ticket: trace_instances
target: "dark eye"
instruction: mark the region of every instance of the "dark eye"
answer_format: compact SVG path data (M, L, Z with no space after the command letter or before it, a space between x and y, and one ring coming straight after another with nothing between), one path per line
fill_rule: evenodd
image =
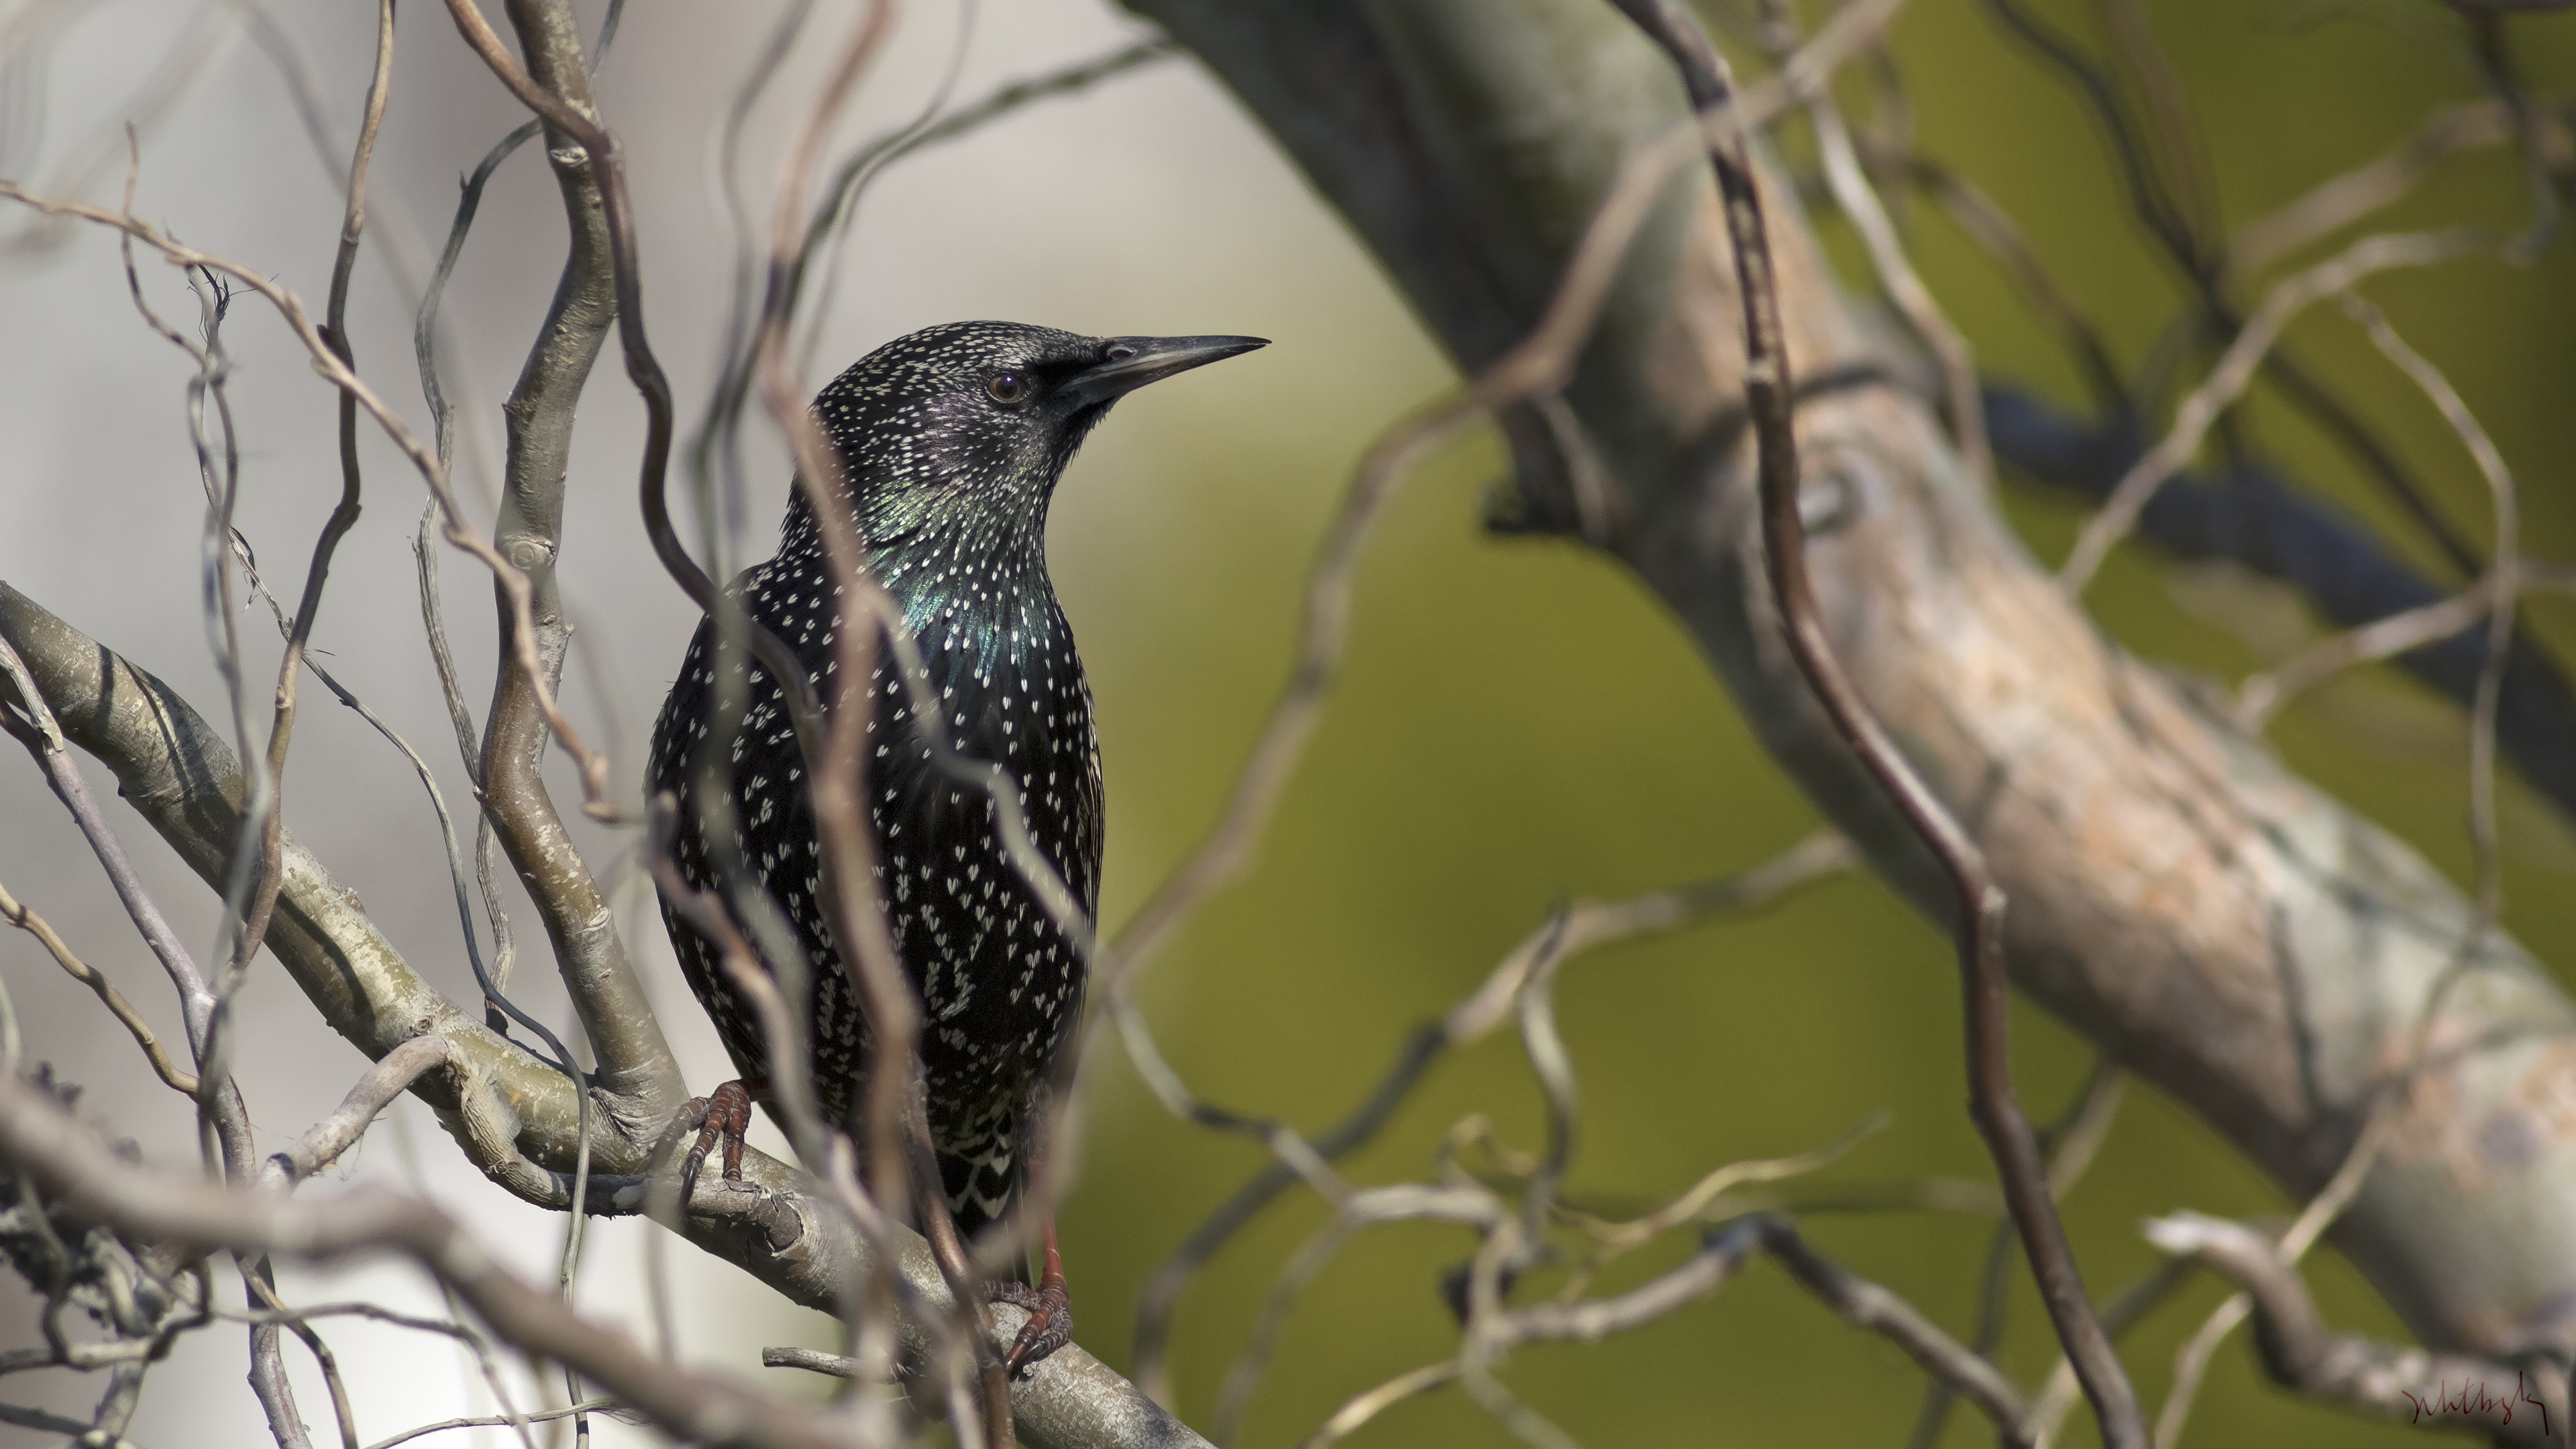
M988 391L998 401L1007 405L1019 403L1029 394L1030 386L1022 375L1010 371L995 376L988 381Z

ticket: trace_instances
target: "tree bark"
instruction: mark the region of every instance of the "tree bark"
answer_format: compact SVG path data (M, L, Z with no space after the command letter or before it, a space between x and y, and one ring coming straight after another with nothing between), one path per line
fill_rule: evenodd
M579 1113L570 1082L461 1010L420 977L369 919L362 902L287 834L278 904L263 942L332 1027L373 1060L426 1036L443 1038L447 1065L411 1082L478 1169L525 1200L558 1209L568 1206ZM112 769L121 794L209 886L219 889L238 827L243 781L233 751L177 693L0 581L0 633L18 653L68 738ZM746 1190L703 1177L680 1228L701 1249L737 1265L790 1301L837 1313L844 1288L871 1272L871 1255L850 1224L793 1169L753 1149L743 1159ZM1206 1442L1080 1346L1068 1344L1011 1386L1015 1421L1026 1442L1041 1449L1203 1449ZM590 1211L633 1214L644 1208L649 1185L639 1176L653 1144L595 1132ZM947 1285L923 1238L898 1228L897 1270L932 1304L946 1303ZM1003 1304L995 1309L995 1335L1007 1346L1026 1313ZM905 1347L917 1357L929 1346L925 1329L907 1322ZM0 701L15 693L0 677Z
M2500 1355L2576 1347L2576 1007L2540 968L2414 852L2309 784L2107 640L2030 556L1962 467L1927 400L1908 394L1844 303L1786 185L1765 192L1794 365L1816 580L1838 654L1901 747L1975 834L2012 901L2007 940L2015 982L2040 1003L2217 1126L2294 1198L2310 1197L2342 1163L2378 1094L2405 1074L2425 1004L2462 951L2471 953L2430 1024L2429 1051L2380 1158L2333 1237L2429 1345ZM1529 331L1622 157L1686 118L1665 62L1597 0L1129 0L1198 55L1240 98L1353 228L1463 371L1475 371ZM1592 537L1681 618L1775 756L1898 889L1935 918L1950 910L1943 879L1817 713L1780 640L1760 562L1753 456L1742 413L1740 324L1723 224L1703 170L1690 171L1639 242L1566 395L1616 495ZM1505 420L1519 474L1520 525L1573 533L1585 518L1544 430Z

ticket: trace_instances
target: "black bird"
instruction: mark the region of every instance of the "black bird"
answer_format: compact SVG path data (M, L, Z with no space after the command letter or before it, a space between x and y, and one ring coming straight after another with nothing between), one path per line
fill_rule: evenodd
M1090 914L1097 907L1104 824L1102 777L1089 686L1044 563L1047 508L1067 462L1119 396L1167 376L1265 345L1245 336L1091 338L1029 325L967 321L914 332L873 352L820 392L812 412L844 465L841 505L853 509L876 572L915 636L949 744L965 758L997 762L1014 778L1035 842ZM945 1195L962 1233L1001 1217L1027 1179L1049 1100L1064 1080L1082 1008L1087 963L1002 848L992 799L937 768L891 652L882 648L866 696L873 713L866 766L880 901L921 1004L929 1125ZM727 885L701 831L729 814L739 867L777 903L808 957L815 1095L828 1123L850 1124L871 1052L825 916L821 853L789 707L776 680L748 662L739 727L718 738L715 621L701 622L653 732L647 793L677 796L674 862L690 886L724 900ZM791 649L824 699L843 615L815 515L801 487L790 502L776 557L743 573L727 590ZM717 949L665 899L664 916L687 981L709 1013L743 1080L718 1090L690 1170L720 1136L734 1178L750 1100L767 1100L769 1055L753 1009L727 980ZM999 1284L996 1294L1034 1313L1007 1361L1014 1372L1068 1341L1071 1319L1050 1215L1039 1284Z

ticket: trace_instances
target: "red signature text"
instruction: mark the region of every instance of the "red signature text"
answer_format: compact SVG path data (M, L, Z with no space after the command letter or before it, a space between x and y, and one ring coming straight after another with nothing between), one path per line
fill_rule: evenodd
M2401 1390L2414 1409L2412 1422L2420 1422L2426 1415L2467 1417L2495 1423L2500 1427L2510 1426L2519 1407L2538 1411L2544 1438L2551 1432L2547 1404L2530 1395L2524 1374L2519 1373L2511 1397L2498 1397L2483 1380L2465 1380L2455 1392L2446 1379L2440 1382L2434 1395L2424 1396Z

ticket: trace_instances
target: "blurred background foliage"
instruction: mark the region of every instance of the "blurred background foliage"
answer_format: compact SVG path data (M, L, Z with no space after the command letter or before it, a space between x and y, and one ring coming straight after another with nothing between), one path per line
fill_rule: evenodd
M1104 917L1113 929L1204 831L1283 677L1306 561L1352 463L1379 427L1454 380L1401 301L1212 82L1182 59L1036 109L895 169L867 199L813 380L897 333L953 316L1000 315L1100 332L1254 331L1279 346L1127 403L1078 461L1054 510L1053 571L1093 673L1113 805ZM1476 521L1504 461L1490 436L1448 451L1409 482L1367 551L1348 673L1249 880L1214 899L1153 969L1140 996L1171 1064L1206 1098L1318 1130L1359 1100L1417 1021L1443 1011L1565 900L1615 897L1752 867L1817 824L1670 619L1617 568L1570 544L1489 538ZM1844 876L1764 911L1576 959L1558 996L1585 1103L1575 1200L1629 1213L1731 1160L1808 1151L1884 1110L1891 1124L1791 1193L1858 1201L1931 1179L1991 1179L1964 1110L1954 969L1947 944L1873 880ZM111 246L83 237L67 255L0 269L0 319L73 342L1 356L0 573L218 711L195 601L195 487L178 430L180 364L124 314ZM2431 110L2484 95L2460 18L2429 0L2154 0L2139 6L2190 97L2221 222L2241 223L2400 143ZM1617 1341L1520 1353L1508 1382L1590 1444L1900 1443L1922 1380L1889 1344L1847 1329L1765 1265L1706 1302ZM2064 87L1971 0L1916 0L1891 33L1918 146L2000 201L2134 376L2186 295L2132 218L2096 128ZM636 6L600 88L644 207L654 330L686 397L704 394L727 256L701 162L763 17ZM2459 387L2521 480L2527 552L2576 558L2576 439L2567 427L2576 284L2564 240L2530 268L2478 261L2372 279L2363 289ZM1123 1367L1139 1283L1263 1158L1256 1146L1171 1120L1112 1045L1086 1064L1086 1155L1063 1224L1083 1342ZM653 571L630 502L636 411L611 357L586 402L564 572L582 623L572 698L636 779L640 738L688 633L687 605ZM338 209L265 70L240 58L146 160L144 209L319 296ZM1249 1415L1245 1445L1293 1444L1351 1394L1452 1349L1436 1279L1470 1247L1456 1231L1403 1227L1359 1238L1305 1294ZM2367 669L2292 706L2271 736L2298 768L2469 881L2462 714L2389 669ZM425 810L357 722L310 713L287 817L460 1000L466 992ZM2152 1089L2135 1085L2067 1220L2097 1294L2155 1267L2140 1219L2179 1207L2247 1217L2292 1211L2256 1169ZM2129 546L2088 597L2106 631L2172 669L2231 682L2319 632L2303 604L2268 583ZM369 443L383 496L348 547L321 638L423 748L444 740L401 553L418 503L390 451ZM438 235L455 174L516 118L424 6L410 13L377 187ZM561 228L550 181L524 161L499 180L450 300L484 426L552 284ZM247 525L271 558L300 559L329 496L327 401L258 320L236 316L254 448ZM1921 200L1895 202L1917 263L1990 376L2081 410L2086 397L2058 342L1981 250ZM2284 345L2380 427L2466 536L2490 538L2485 487L2439 416L2330 306L2294 325ZM1812 1241L1966 1333L1992 1218L1916 1210L1809 1214ZM1292 1194L1196 1280L1173 1340L1181 1413L1202 1425L1282 1263L1326 1213ZM1509 1032L1442 1063L1347 1175L1362 1183L1423 1177L1451 1124L1482 1112L1516 1145L1541 1140L1537 1092ZM181 1161L188 1149L88 1001L17 938L0 940L13 991L120 1126ZM2505 925L2576 985L2576 830L2507 777ZM0 872L104 961L139 966L26 771L6 772ZM249 998L270 1043L243 1068L262 1129L290 1133L327 1107L358 1067L272 975ZM2394 1445L2408 1432L2302 1406L2260 1383L2241 1335L2216 1360L2188 1444ZM683 1351L748 1372L758 1343L831 1344L834 1327L678 1251ZM982 6L959 94L1097 51L1134 30L1111 10L995 1ZM2373 521L2436 578L2441 562L2333 445L2259 384L2238 415L2257 455ZM414 1108L360 1172L419 1171L507 1246L542 1262L557 1225L485 1188ZM2366 227L2524 224L2530 195L2510 149L2466 152ZM946 9L919 5L872 83L852 138L921 104L954 42ZM95 63L69 41L53 104L101 112L173 7L117 0ZM2090 1048L2030 1009L2015 1016L2018 1077L2034 1116L2052 1116L2087 1076ZM1504 1433L1454 1391L1398 1406L1361 1443L1502 1444ZM636 892L628 915L696 1084L726 1075ZM2128 1339L2126 1358L2150 1404L2162 1399L2175 1346L2224 1293L2196 1282ZM357 313L360 358L405 405L408 298L380 273ZM611 1224L594 1240L583 1301L642 1321L642 1226ZM2526 85L2546 97L2576 88L2576 18L2505 22ZM364 16L282 8L355 114ZM2404 1337L2369 1288L2328 1251L2306 1266L2334 1327ZM2083 506L2008 475L2004 505L2040 558L2063 555ZM482 580L451 564L447 599L472 680L491 677ZM756 439L739 546L764 553L787 473ZM2003 1362L2035 1383L2055 1346L2017 1275ZM2050 0L2037 9L2099 54L2116 1ZM2543 597L2523 615L2562 661L2576 659L2576 606ZM210 1443L203 1404L138 1423L139 1441ZM744 174L758 193L795 106L754 125ZM1747 72L1760 68L1749 14L1706 8ZM1819 208L1819 229L1858 288L1869 276L1849 230ZM540 947L517 978L531 1007L563 1014ZM201 1352L209 1386L238 1396L238 1344ZM173 870L160 887L212 936L211 903ZM1676 1243L1623 1264L1610 1289L1670 1264ZM246 1394L219 1442L261 1443ZM605 872L630 842L590 830L585 848ZM1796 123L1779 143L1793 172L1814 167ZM1989 1432L1959 1413L1943 1443L1982 1444ZM1850 75L1838 91L1857 116L1876 92ZM307 1299L357 1291L305 1277Z
M1320 1128L1394 1055L1406 1025L1459 997L1558 900L1622 895L1750 866L1798 838L1817 817L1756 746L1675 625L1616 569L1577 548L1480 536L1474 506L1502 464L1488 447L1460 451L1417 479L1370 552L1350 673L1252 881L1208 908L1146 989L1166 1052L1202 1093ZM1635 1210L1724 1161L1807 1150L1882 1108L1895 1119L1806 1189L1992 1176L1963 1111L1953 967L1947 943L1872 879L1842 878L1750 918L1602 951L1568 966L1560 999L1586 1107L1573 1195ZM2436 5L2141 5L2189 93L2222 224L2235 227L2405 140L2429 111L2484 95L2462 22ZM1589 1443L1900 1442L1920 1380L1890 1345L1847 1330L1771 1270L1756 1270L1711 1301L1616 1343L1521 1353L1510 1382ZM1898 19L1891 49L1922 152L1974 180L2009 212L2133 377L2190 294L2135 221L2099 130L2069 91L1975 4L1926 0ZM2362 288L2457 385L2517 472L2529 554L2563 559L2576 543L2566 396L2576 347L2576 275L2561 244L2530 269L2483 262L2377 278ZM1138 709L1120 687L1133 637L1097 652L1116 802L1110 919L1175 857L1235 755L1210 744L1251 729L1268 676L1241 645L1259 626L1192 610L1232 663L1164 642L1141 670L1173 682L1249 676L1187 714ZM2383 667L2323 688L2280 718L2271 739L2299 769L2470 882L2462 714ZM1357 1386L1440 1355L1453 1329L1426 1287L1464 1237L1419 1229L1363 1238L1305 1297L1244 1441L1291 1444ZM1116 1062L1093 1062L1093 1157L1071 1212L1087 1326L1258 1159L1253 1149L1169 1121ZM2238 1216L2296 1211L2230 1148L2152 1089L2133 1084L2104 1151L2066 1209L2095 1292L2121 1287L2156 1265L2139 1220L2182 1205ZM2232 682L2322 632L2298 598L2233 566L2184 566L2132 545L2088 597L2109 633L2172 669ZM1981 373L2085 411L2085 389L2055 335L1976 244L1925 201L1897 204L1917 266L1977 350ZM2314 307L2284 344L2383 432L2466 537L2490 541L2488 493L2443 420L2338 311ZM1815 1241L1965 1331L1990 1222L1957 1212L1814 1215ZM1538 1098L1516 1044L1502 1034L1439 1069L1391 1131L1349 1165L1358 1180L1420 1175L1451 1122L1483 1111L1518 1145L1542 1140ZM1274 1211L1192 1291L1176 1348L1186 1414L1203 1412L1281 1262L1327 1215L1310 1199ZM2506 785L2507 925L2568 980L2576 966L2575 835L2548 803ZM2241 1340L2221 1351L2186 1443L2213 1445L2400 1443L2409 1433L2296 1404L2262 1383ZM2436 579L2441 558L2332 443L2260 384L2237 414L2254 454L2369 519ZM2314 260L2361 230L2526 223L2530 192L2516 154L2498 147L2454 157L2407 199L2291 260ZM2016 1015L2016 1065L2033 1115L2053 1115L2083 1083L2092 1051L2043 1014ZM2161 1401L2175 1348L2224 1293L2199 1283L2132 1335L2125 1356L2150 1404ZM1454 1393L1392 1410L1379 1442L1506 1443L1508 1437ZM1207 492L1167 522L1214 579L1264 566L1210 555L1270 541L1220 515L1230 495ZM2576 78L2576 21L2535 16L2506 24L2527 84L2544 95ZM2040 558L2063 556L2085 505L2008 475L2006 510ZM2402 1340L2405 1331L2344 1263L2321 1253L2308 1273L2337 1326ZM2028 1383L2055 1350L2034 1298L2016 1291L2004 1363ZM2036 7L2097 55L2110 52L2105 4ZM1870 286L1858 239L1822 206L1818 226L1851 283ZM2576 608L2535 599L2524 617L2568 660ZM1749 15L1703 6L1746 70L1759 66ZM1780 140L1793 171L1812 173L1812 149L1794 122ZM1944 1443L1988 1443L1991 1431L1959 1413ZM1858 117L1874 89L1849 72L1837 92Z

